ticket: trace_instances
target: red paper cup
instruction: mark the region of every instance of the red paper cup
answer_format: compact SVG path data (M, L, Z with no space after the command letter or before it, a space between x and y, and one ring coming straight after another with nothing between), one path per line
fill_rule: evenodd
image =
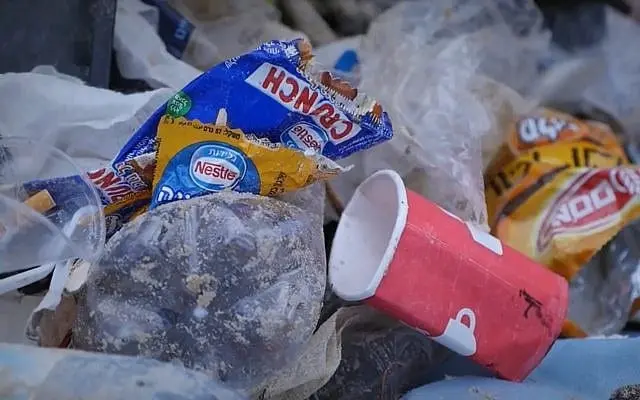
M516 251L501 243L498 239L445 211L417 194L407 190L398 174L389 169L374 174L360 185L343 213L335 235L329 263L329 279L335 293L343 299L352 301L365 300L370 305L422 332L444 346L489 368L505 379L521 381L539 364L560 332L567 311L568 286L565 280Z

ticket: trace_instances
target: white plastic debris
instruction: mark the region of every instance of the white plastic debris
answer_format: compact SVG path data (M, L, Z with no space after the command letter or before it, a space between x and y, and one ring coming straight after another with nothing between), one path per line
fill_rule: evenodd
M148 21L157 19L157 8L145 4L138 0L119 0L117 9L114 34L114 46L118 68L123 77L128 79L143 80L153 88L168 87L178 91L202 72L168 53L155 27Z

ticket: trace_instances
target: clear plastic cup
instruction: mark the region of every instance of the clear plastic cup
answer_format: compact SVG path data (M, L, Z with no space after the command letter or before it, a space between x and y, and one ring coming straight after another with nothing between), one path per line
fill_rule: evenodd
M99 195L85 173L63 152L43 142L22 138L0 138L0 273L13 272L78 257L90 261L97 261L101 254L105 241L105 222Z

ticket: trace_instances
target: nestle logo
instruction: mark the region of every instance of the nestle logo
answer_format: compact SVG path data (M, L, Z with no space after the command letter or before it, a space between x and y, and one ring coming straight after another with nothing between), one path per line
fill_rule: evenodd
M236 181L240 171L234 165L227 162L213 159L202 158L196 161L193 171L193 174L202 180L211 183L219 183L232 182Z
M284 131L280 140L288 146L302 150L312 150L318 153L322 153L325 144L328 140L326 134L310 124L303 123L299 123Z
M246 171L246 162L243 154L237 150L225 145L219 144L213 145L204 145L200 147L193 153L190 164L190 175L195 184L204 189L210 191L220 191L234 188L243 177Z

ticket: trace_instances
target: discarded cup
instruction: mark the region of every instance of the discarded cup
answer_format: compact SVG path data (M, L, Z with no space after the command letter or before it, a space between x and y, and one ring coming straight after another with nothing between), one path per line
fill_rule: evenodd
M406 189L399 175L392 170L382 170L374 174L360 185L342 215L334 240L329 263L329 280L336 294L346 300L356 301L361 300L431 337L437 342L489 368L505 379L521 381L537 366L559 334L567 311L568 289L566 281L518 252L502 244L498 239L449 213L422 197Z
M101 253L105 242L105 224L99 195L84 173L78 168L68 156L58 149L43 143L21 138L0 138L0 273L7 273L74 258L81 258L91 261L97 260Z

